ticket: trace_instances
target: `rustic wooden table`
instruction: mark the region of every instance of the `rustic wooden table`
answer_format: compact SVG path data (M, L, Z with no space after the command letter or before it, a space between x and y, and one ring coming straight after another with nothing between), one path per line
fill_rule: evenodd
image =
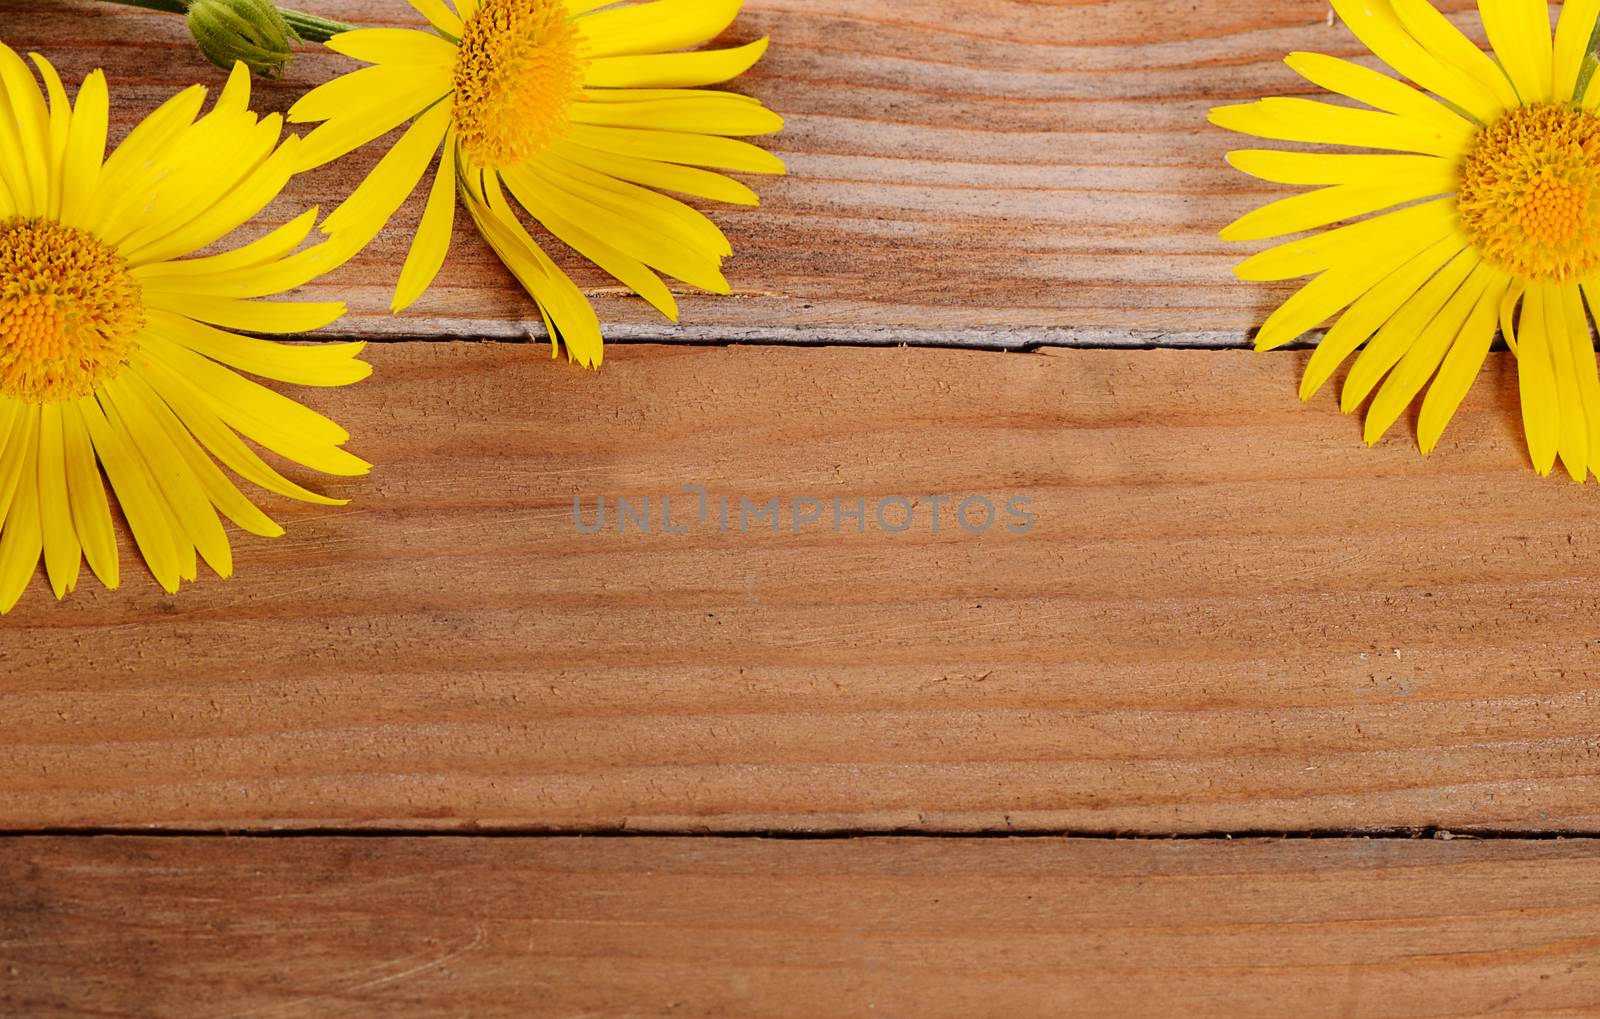
M237 541L238 577L166 596L140 575L112 594L90 583L60 607L37 582L0 636L0 1015L35 1016L1519 1016L1600 1016L1600 669L1600 493L1532 475L1521 446L1511 363L1498 354L1438 454L1424 462L1407 433L1370 450L1328 395L1302 407L1294 393L1305 352L1247 353L1247 332L1286 291L1232 283L1218 228L1261 197L1221 162L1230 140L1204 122L1211 104L1299 88L1278 57L1293 49L1358 52L1321 0L751 0L730 41L773 35L772 53L742 84L789 118L775 144L793 176L763 184L764 208L716 212L735 243L731 299L682 294L684 326L671 326L565 255L614 341L598 374L551 362L509 277L464 224L443 282L407 317L384 312L404 228L310 291L353 303L342 332L375 340L371 382L315 396L379 470L333 487L348 509L271 505L289 536ZM689 483L738 496L1027 495L1038 518L1033 532L576 534L572 498L671 494ZM47 53L71 78L105 67L122 130L176 86L216 75L189 50L180 20L79 1L0 0L0 39ZM338 201L369 156L299 180L279 212ZM341 64L310 51L256 105L278 111ZM370 23L405 20L399 0L303 5Z

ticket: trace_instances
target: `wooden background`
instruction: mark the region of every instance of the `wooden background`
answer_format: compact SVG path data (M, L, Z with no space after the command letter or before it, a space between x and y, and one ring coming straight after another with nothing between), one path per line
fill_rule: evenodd
M1303 407L1294 396L1303 350L1256 356L1237 348L1285 291L1233 282L1217 229L1264 195L1221 163L1230 139L1204 123L1211 104L1302 89L1278 58L1292 49L1358 52L1322 2L1219 0L751 0L727 41L773 35L772 54L740 85L785 115L788 179L760 181L761 210L715 210L736 246L730 299L685 295L678 327L555 250L597 303L613 344L598 375L551 361L510 278L464 224L441 286L401 319L384 312L410 219L307 294L349 299L355 311L336 331L373 339L374 379L345 391L297 393L347 426L374 476L324 488L354 501L336 510L267 504L290 528L283 540L237 539L238 577L166 595L141 576L55 604L41 579L0 630L0 1016L1339 1016L1600 1016L1600 668L1600 506L1594 489L1534 477L1521 447L1513 364L1497 355L1437 454L1421 460L1408 427L1371 451L1329 395ZM919 496L1031 497L1031 534L934 532L575 534L572 498L669 495L692 483L734 498ZM123 130L178 85L216 77L190 50L179 19L74 0L0 0L0 40L47 53L71 79L104 65ZM345 194L371 154L301 179L257 230ZM310 50L255 105L277 111L343 65ZM403 4L366 0L306 7L370 24L406 21Z

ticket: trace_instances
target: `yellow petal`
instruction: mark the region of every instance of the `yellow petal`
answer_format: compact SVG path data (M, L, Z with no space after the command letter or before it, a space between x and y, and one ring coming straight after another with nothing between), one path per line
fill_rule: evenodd
M280 260L296 250L314 226L319 213L317 207L313 207L255 241L229 251L198 258L145 264L132 269L132 275L146 285L220 275Z
M411 6L429 22L437 30L455 39L459 39L464 29L463 21L441 0L408 0Z
M1364 426L1364 438L1369 445L1374 444L1384 435L1438 370L1447 353L1462 335L1497 273L1485 264L1480 263L1420 333L1384 381L1373 400Z
M1464 109L1481 123L1490 123L1506 108L1506 104L1497 100L1491 90L1459 70L1440 61L1411 35L1390 5L1390 0L1331 0L1340 18L1371 51L1388 65L1423 88Z
M16 201L12 196L10 188L5 179L5 170L3 164L0 164L0 220L6 220L19 217L20 213ZM3 95L0 95L0 103L3 104ZM0 104L0 112L4 110L4 106Z
M152 309L148 313L147 329L174 343L212 360L255 375L293 384L323 387L348 385L369 377L371 366L356 359L365 347L365 342L304 344L289 344L241 335L214 328L168 311Z
M65 458L65 443L61 409L56 403L41 406L37 470L38 506L46 571L55 596L59 600L76 587L82 561L81 547L71 514Z
M1413 261L1418 253L1405 246L1394 246L1375 253L1373 257L1342 265L1322 273L1289 299L1266 320L1256 338L1256 349L1262 351L1274 349L1290 342L1369 292L1402 266ZM1466 245L1463 237L1454 242L1457 250Z
M140 353L147 353L186 380L209 402L219 405L215 408L226 421L252 419L264 429L286 433L308 444L338 446L349 440L349 433L337 423L284 395L250 380L229 369L168 340L155 329L141 335Z
M665 52L693 47L716 37L732 24L742 5L742 0L657 0L653 2L615 7L583 16L576 21L588 43L586 53L592 57L600 57Z
M115 178L139 178L157 159L158 155L177 136L193 123L203 105L208 92L205 86L195 85L184 89L165 101L135 126L106 159L105 172Z
M696 247L681 233L665 234L649 229L630 214L624 214L582 192L581 185L540 170L536 163L505 171L503 175L507 185L520 203L536 218L557 217L589 225L591 232L603 233L606 243L625 254L686 283L717 293L729 293L729 287L718 266L718 257Z
M1374 70L1334 57L1314 53L1296 52L1289 55L1285 62L1299 74L1324 88L1387 112L1422 123L1433 124L1449 134L1474 129L1470 122L1426 94Z
M1516 331L1517 365L1525 436L1534 467L1541 476L1549 476L1558 452L1562 429L1558 390L1549 347L1542 287L1532 286L1524 293L1521 318Z
M1387 213L1298 240L1285 243L1254 255L1236 267L1235 273L1240 279L1259 282L1285 280L1313 274L1342 263L1365 259L1375 250L1384 250L1397 245L1419 250L1459 228L1453 199L1444 198Z
M204 487L184 456L172 442L159 421L144 402L131 393L124 376L107 382L102 391L102 404L108 399L126 430L125 434L145 464L149 477L169 508L179 528L200 555L219 577L226 578L233 574L233 560L229 542Z
M777 114L756 103L737 97L723 97L713 92L697 96L626 102L586 101L573 102L567 110L573 124L699 133L716 136L752 136L779 132L784 126L783 119Z
M1567 0L1562 6L1556 35L1554 40L1552 100L1560 103L1581 100L1576 90L1600 14L1600 0Z
M32 218L41 214L43 210L35 205L29 162L24 157L24 145L38 146L37 136L25 140L19 131L21 115L15 111L9 88L4 78L0 76L0 195L8 216L14 215ZM0 49L10 52L0 41ZM48 199L40 195L41 204Z
M1475 250L1467 249L1459 254L1410 297L1397 313L1381 326L1358 357L1347 378L1341 396L1341 409L1346 413L1354 412L1382 379L1416 343L1423 332L1462 285L1480 260Z
M328 40L326 44L329 49L354 59L374 64L400 64L441 68L447 71L453 68L458 52L458 47L433 33L410 29L388 28L373 28L341 33Z
M588 301L567 276L550 260L521 226L507 204L494 174L482 176L482 190L467 189L466 204L480 232L537 303L550 331L554 355L559 345L565 345L570 358L586 366L599 367L603 356L603 346L598 321Z
M197 85L189 87L165 102L136 126L106 159L99 175L100 180L117 182L117 186L98 188L85 218L86 228L107 237L106 227L118 218L125 209L143 207L148 204L150 190L163 165L157 156L195 119L206 96L206 88Z
M572 124L567 137L571 142L608 153L669 163L708 167L730 171L782 175L786 170L781 160L759 147L736 139L690 133Z
M1313 100L1294 98L1269 98L1250 103L1213 108L1208 119L1219 127L1257 137L1275 140L1349 146L1428 154L1454 158L1466 153L1475 134L1463 121L1461 130L1447 130L1438 124L1422 122L1379 111L1338 106Z
M2 527L24 477L24 469L28 449L38 443L39 405L22 403L0 396L0 412L8 415L7 426L0 434L4 441L0 448L0 527Z
M1552 45L1547 0L1479 0L1479 10L1485 29L1496 55L1525 105L1549 101L1552 95Z
M291 105L286 117L289 124L315 123L343 119L374 108L390 109L395 115L391 128L419 113L451 88L449 76L443 72L431 73L412 66L394 66L376 65L356 69L332 79L308 91Z
M1451 180L1456 172L1456 161L1434 156L1392 153L1376 154L1301 152L1256 149L1231 151L1226 158L1234 168L1262 180L1280 184L1309 186L1349 184L1380 184L1395 178Z
M539 201L537 183L530 185L534 190L524 199L519 192L519 179L507 181L520 201L537 203L536 218L555 236L639 294L668 318L676 321L678 314L677 303L664 283L642 262L626 254L579 224L578 220L562 214L557 207Z
M180 419L184 427L219 461L241 477L264 489L302 502L331 506L345 505L347 501L322 496L290 481L269 466L241 440L191 385L186 384L181 377L154 360L132 368L167 404Z
M1407 32L1445 67L1460 73L1463 78L1491 94L1498 111L1521 104L1518 95L1502 68L1461 32L1427 0L1392 0L1394 10Z
M165 157L161 185L142 206L128 206L114 221L102 227L104 240L115 243L132 265L187 254L235 229L266 205L282 189L294 167L284 154L275 152L282 133L281 118L274 114L257 123L248 113L229 122L209 117L194 127ZM254 195L247 183L259 169L279 167L270 191L258 196L252 206L238 207L242 192ZM197 223L212 224L219 210L231 210L231 216L194 240L190 233ZM217 150L231 154L228 159L218 161Z
M709 260L730 256L734 250L719 227L704 214L683 202L564 159L558 154L546 152L530 163L531 168L542 175L555 186L619 213L638 224L673 238Z
M78 402L60 404L63 427L65 463L72 519L90 567L108 590L120 586L119 553L98 462Z
M729 49L630 56L604 57L590 61L585 70L585 84L590 87L645 88L691 87L730 81L750 69L767 51L769 39L763 38L746 45Z
M35 64L46 85L49 103L47 164L49 187L47 214L51 219L59 219L62 208L62 182L72 110L59 75L47 59L37 53L30 53L30 58Z
M184 568L184 556L169 525L169 511L162 505L145 468L123 434L113 427L100 404L92 397L87 397L77 403L99 461L104 469L132 531L138 547L157 582L171 594L177 591Z
M36 569L43 547L37 482L38 442L28 442L22 450L23 482L19 485L0 534L0 615L15 607Z
M371 465L340 448L348 439L348 433L334 422L288 398L151 333L146 333L134 363L144 371L151 361L161 364L191 389L223 422L269 449L313 469L339 476L360 476L369 472Z
M1587 446L1590 458L1589 471L1600 475L1596 465L1600 463L1600 372L1597 368L1596 354L1589 323L1579 285L1568 284L1560 287L1563 314L1566 320L1566 331L1572 353L1572 360L1584 416L1587 423Z
M1342 363L1402 307L1439 268L1468 246L1466 238L1457 231L1427 248L1362 295L1338 320L1314 351L1305 371L1300 390L1301 400L1311 400Z
M214 297L244 300L280 294L296 289L342 265L358 250L359 246L325 240L318 244L278 261L202 275L175 274L162 271L179 263L160 263L148 272L137 274L152 304L159 293L164 306L180 305L188 297Z
M31 74L21 59L9 48L0 45L0 83L4 88L11 112L6 128L12 133L9 140L0 134L0 147L10 144L15 152L19 147L22 179L10 181L14 195L20 199L18 184L23 185L31 199L25 210L32 216L48 215L50 194L49 155L50 138L48 110Z
M194 252L222 239L256 215L280 194L299 164L299 139L291 137L284 140L279 148L253 168L226 193L208 207L187 218L184 224L168 222L149 232L147 243L136 249L125 250L125 257L135 266L174 258ZM276 135L277 127L268 125L265 130Z
M180 456L211 503L234 522L251 533L266 537L278 537L284 533L282 528L245 497L238 489L217 467L176 415L139 373L130 371L118 378L127 398L138 402L147 421L157 427Z
M1556 284L1543 284L1546 329L1559 402L1560 431L1558 445L1559 455L1573 482L1582 483L1587 477L1590 452L1588 444L1589 424L1584 411L1584 404L1572 342L1573 338L1569 336L1563 286Z
M300 154L302 171L324 165L376 139L435 106L451 92L449 76L437 75L402 66L388 67L377 66L360 69L317 88L290 108L289 123L324 121L304 138Z
M1423 401L1418 422L1419 446L1424 455L1432 453L1479 374L1492 346L1498 323L1499 305L1510 284L1510 279L1498 273L1491 279L1470 316L1441 363L1436 377Z
M558 139L548 151L552 154L608 176L664 191L669 191L734 204L752 206L759 205L759 197L749 187L722 174L702 169L603 152Z
M223 91L218 97L213 110L213 116L226 118L230 115L244 115L249 113L249 103L251 92L251 73L243 61L235 60L226 80Z
M222 328L276 334L310 332L336 321L347 310L341 302L290 302L243 300L192 295L173 294L165 291L152 290L143 295L147 307L170 311Z
M1245 215L1224 229L1219 236L1226 241L1260 240L1301 232L1454 191L1453 174L1447 170L1434 176L1415 178L1396 176L1383 183L1337 185L1279 200Z
M320 228L324 234L338 237L352 246L363 246L376 235L415 189L443 143L451 122L451 109L448 104L440 103L418 118L349 197L327 217Z
M95 396L112 432L121 437L130 455L125 468L134 472L153 496L147 508L152 513L160 516L162 525L171 539L177 562L177 576L180 581L195 581L198 574L198 559L195 541L190 537L177 511L169 500L155 469L151 466L119 408L106 389L102 388Z
M390 310L396 313L410 306L427 290L441 269L447 256L452 236L457 200L457 170L455 129L452 125L445 137L439 164L421 220L401 272Z
M78 91L70 125L63 173L61 218L64 223L81 228L87 225L87 216L92 207L104 157L108 127L109 99L104 74L97 68L87 76Z

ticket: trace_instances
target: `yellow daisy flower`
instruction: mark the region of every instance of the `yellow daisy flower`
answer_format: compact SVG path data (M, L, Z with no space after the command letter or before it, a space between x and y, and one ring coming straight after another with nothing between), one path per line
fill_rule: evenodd
M281 117L258 118L248 110L249 75L239 64L210 112L197 118L207 90L195 85L160 106L106 158L109 96L102 72L88 74L72 104L49 62L33 54L49 102L22 59L0 43L0 612L15 606L42 557L57 598L74 589L83 559L108 588L120 584L118 552L102 470L153 575L169 593L197 575L197 555L224 578L232 572L231 551L217 511L251 533L277 537L283 530L239 492L215 461L263 488L303 501L335 504L282 477L243 442L241 435L298 464L336 475L362 475L369 466L340 448L349 436L340 426L232 370L298 384L328 386L352 383L369 374L357 343L302 348L241 336L229 329L296 334L338 319L343 305L254 301L300 285L329 268L333 251L324 247L292 254L315 224L315 209L250 244L193 258L181 257L220 242L277 196L299 164L298 139L280 142Z
M454 11L441 0L409 0L434 30L364 29L335 36L327 45L339 53L373 64L316 88L291 108L289 121L320 123L306 138L306 168L332 161L411 120L410 126L356 191L320 227L345 250L365 247L408 197L439 155L425 211L400 275L392 310L406 309L427 289L446 259L458 192L479 230L537 303L553 342L563 341L571 358L594 367L603 359L599 322L584 295L542 251L511 207L507 194L545 228L675 320L678 305L657 272L712 292L730 292L719 266L732 247L707 217L662 190L744 205L759 202L750 188L710 169L781 175L785 167L776 157L735 137L776 132L783 121L751 97L697 87L736 78L764 55L767 40L720 51L670 52L708 42L733 23L743 0L665 0L617 7L604 0L455 0Z
M1376 153L1249 150L1229 154L1235 168L1272 183L1317 187L1247 214L1223 231L1224 240L1250 241L1330 228L1265 250L1238 266L1237 276L1253 282L1313 278L1264 322L1257 348L1278 348L1335 315L1339 316L1310 358L1300 395L1307 400L1360 348L1343 386L1342 405L1347 414L1369 401L1364 438L1375 443L1422 392L1418 437L1424 454L1432 452L1486 360L1498 326L1516 355L1526 440L1535 468L1548 475L1558 455L1574 481L1600 470L1600 382L1585 299L1593 311L1600 283L1600 91L1591 54L1600 0L1574 0L1563 5L1555 33L1545 0L1479 0L1493 57L1474 44L1426 0L1333 0L1339 17L1378 58L1417 86L1342 59L1313 53L1291 53L1287 65L1311 82L1361 105L1275 97L1211 111L1214 124L1265 139L1382 150Z

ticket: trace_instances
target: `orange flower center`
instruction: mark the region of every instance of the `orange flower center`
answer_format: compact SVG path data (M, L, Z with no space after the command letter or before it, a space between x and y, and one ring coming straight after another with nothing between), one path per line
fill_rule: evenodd
M144 325L141 288L129 273L127 263L114 249L85 231L48 220L0 220L0 394L31 403L48 403L82 398L119 373L136 347L135 337Z
M1541 281L1566 281L1588 277L1600 268L1600 116L1562 104L1543 104L1510 110L1480 134L1462 166L1458 202L1464 230L1481 254L1493 265L1519 278Z
M562 135L568 127L568 105L580 96L585 63L579 56L582 34L568 17L564 0L485 0L465 24L454 69L454 118L462 150L475 165L496 170L523 162Z

